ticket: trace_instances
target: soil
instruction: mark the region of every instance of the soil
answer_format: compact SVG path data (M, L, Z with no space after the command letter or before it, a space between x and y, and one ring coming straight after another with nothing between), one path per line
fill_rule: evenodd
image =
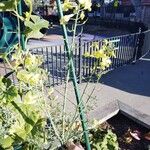
M148 133L150 130L149 130L141 125L130 119L122 114L118 114L107 121L114 129L114 131L118 137L119 146L121 150L150 150L150 141L149 141L145 139L144 138L144 134ZM131 131L135 131L136 130L140 132L141 134L141 140L137 140L133 138L132 139L131 143L129 143L125 142L125 135L130 127Z

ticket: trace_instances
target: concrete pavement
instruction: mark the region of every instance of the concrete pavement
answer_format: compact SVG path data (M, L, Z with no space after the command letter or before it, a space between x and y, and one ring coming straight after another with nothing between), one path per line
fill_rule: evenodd
M93 40L97 40L102 38L106 38L114 36L117 36L125 34L129 34L129 32L120 30L115 28L113 29L105 28L100 26L90 25L85 25L84 28L82 35L82 41L85 42L91 41ZM50 46L63 45L63 33L60 25L54 25L53 28L50 28L47 33L43 38L38 40L39 39L32 39L28 41L28 48L33 48L46 46ZM70 34L69 32L68 35L69 40L71 40L72 36L71 32ZM80 27L78 28L77 29L77 33L80 33L81 31ZM76 40L78 41L78 37Z
M102 122L106 120L116 114L120 111L136 120L136 121L141 123L147 127L150 128L150 53L143 58L142 58L134 64L129 65L121 67L112 71L111 71L103 76L100 83L94 84L96 83L89 83L89 85L87 89L83 98L83 99L86 104L86 100L95 87L94 93L92 95L91 99L89 101L89 105L93 109L87 113L89 119L94 118L100 119ZM71 103L76 103L72 84L70 82L69 86L68 97L68 109L70 112L74 110L74 105ZM62 99L63 89L64 91L64 85L54 88L56 89L55 93L59 96L59 100ZM87 83L83 83L79 85L81 92L82 93L86 84Z

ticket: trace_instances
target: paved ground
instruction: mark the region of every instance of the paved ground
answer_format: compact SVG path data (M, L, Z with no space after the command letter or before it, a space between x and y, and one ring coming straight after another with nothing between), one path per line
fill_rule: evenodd
M146 124L149 128L150 124L150 77L149 79L150 73L150 54L149 54L143 58L133 65L124 66L108 73L108 74L104 75L102 79L101 78L101 83L93 84L95 83L90 83L87 89L83 98L85 103L93 89L95 89L93 94L89 102L89 106L93 106L93 110L87 113L89 118L98 118L104 120L112 116L120 111L120 110L125 113L139 120L144 124ZM49 34L52 33L52 35L46 37L42 40L35 40L29 41L29 47L39 47L43 46L52 45L62 44L63 42L62 35L61 37L60 27L56 26L55 30L51 30ZM73 90L73 86L69 83L68 100L69 98L68 107L68 111L74 111L74 105L71 103L75 103L75 96ZM59 97L60 102L63 98L62 96L64 93L64 85L56 87L56 93ZM103 38L98 35L94 36L88 33L84 35L84 41L98 38ZM86 83L84 83L79 85L82 93ZM122 33L117 33L120 34Z
M89 25L85 25L87 26L84 26L82 37L82 41L87 42L93 40L95 40L108 37L116 36L126 34L130 33L129 32L120 30L118 29L112 29L106 28L99 26ZM37 40L33 39L28 42L28 47L30 48L39 47L55 45L62 45L63 43L62 30L60 26L61 25L54 25L53 28L50 28L45 36L41 39ZM81 28L78 28L77 33L80 33ZM70 41L72 36L70 33L69 35L69 39Z
M107 119L108 118L109 118L115 114L120 110L125 113L139 121L148 127L150 127L150 52L149 54L134 64L133 64L119 68L110 72L106 74L102 77L101 82L96 84L90 83L85 93L84 100L85 102L88 97L92 91L95 86L95 90L89 103L90 106L95 105L88 115L89 118L97 118L102 119L102 121ZM70 103L74 102L75 104L75 97L73 92L73 88L71 84L69 84L69 88L68 97L69 101L68 110L71 111L74 109L73 105ZM56 93L59 97L60 100L62 97L60 93L63 93L64 85L56 87ZM82 94L82 92L86 84L84 83L79 85Z

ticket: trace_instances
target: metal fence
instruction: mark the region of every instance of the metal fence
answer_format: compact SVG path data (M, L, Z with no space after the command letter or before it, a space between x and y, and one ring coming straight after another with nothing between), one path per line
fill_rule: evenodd
M116 68L130 63L135 62L148 51L150 50L150 30L149 30L145 32L119 36L108 38L107 39L107 40L112 42L115 46L115 50L116 58L112 58L112 62L111 66L107 69L108 71ZM65 82L66 78L67 71L68 65L68 60L65 49L64 45L59 45L61 46L49 46L31 49L31 52L35 54L42 55L44 59L43 68L47 70L49 74L48 83L48 85L53 86L61 84ZM78 82L80 83L84 80L82 79L88 78L91 74L91 68L93 67L94 63L95 60L92 58L88 58L83 55L87 52L91 53L95 50L92 45L93 41L87 42L83 42L81 37L76 45L76 47L73 52L72 55L74 61L75 69L76 74L78 78ZM9 72L10 70L5 63L0 63L0 70L1 74L5 74ZM99 48L101 48L103 39L102 39L95 41L99 43ZM12 73L11 77L16 84L16 81L14 76Z
M136 15L135 10L137 10L141 9L141 12L143 8L138 6L139 7L131 6L124 6L120 5L117 7L112 6L114 5L106 5L99 7L93 7L97 5L93 5L92 11L88 13L88 17L91 18L86 22L89 24L96 25L94 24L100 25L105 27L114 28L119 28L129 31L130 33L134 33L138 32L139 28L143 29L142 30L142 31L146 31L148 29L147 24L142 23L144 22L143 17L142 19L141 17L142 21L139 21L139 19Z
M145 31L147 32L138 33L127 35L119 36L108 38L107 39L107 40L112 42L115 46L115 50L116 58L112 58L112 65L107 69L108 71L127 64L134 62L140 58L142 56L149 50L150 50L150 44L148 40L149 38L150 40L150 31ZM35 48L31 50L34 53L43 56L45 61L44 62L43 66L49 73L49 84L53 86L55 85L62 84L66 79L67 70L68 66L68 59L66 54L64 45L59 45L61 46L53 46L41 48ZM88 78L91 74L91 68L93 67L94 63L95 60L92 58L88 58L83 55L87 52L91 53L95 50L92 45L93 42L98 42L99 44L99 49L102 45L102 41L105 39L101 39L96 41L84 42L82 42L82 37L81 37L78 42L74 51L72 55L74 62L76 74L78 78L78 82L81 83L83 79Z
M97 3L93 4L92 9L92 10L89 14L89 16L104 18L111 19L124 20L135 21L136 19L135 13L135 9L140 8L138 7L135 8L134 6L126 6L120 5L117 7L112 6L114 5L105 5L97 7L99 6L95 4Z

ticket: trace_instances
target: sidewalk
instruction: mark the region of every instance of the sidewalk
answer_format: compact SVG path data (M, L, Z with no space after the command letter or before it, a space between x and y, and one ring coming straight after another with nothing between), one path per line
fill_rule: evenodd
M118 68L108 73L102 77L101 82L96 84L92 83L89 84L88 88L85 93L84 99L85 99L90 95L95 85L95 89L91 102L90 100L90 105L94 105L95 107L93 109L88 115L89 118L94 118L101 119L101 121L104 121L116 114L120 111L133 118L137 121L150 128L150 52L149 54L145 56L145 57L133 64ZM69 88L68 99L72 102L68 102L68 110L73 111L74 107L71 103L73 102L76 103L74 94L73 87L70 83ZM61 94L59 94L63 92L64 85L56 87L56 93L59 97L61 100ZM81 92L81 94L83 90L86 84L87 83L84 83L79 85Z
M85 42L91 41L93 40L97 40L102 38L106 38L114 36L125 35L123 34L127 34L130 32L120 30L115 28L113 29L105 28L100 26L90 25L85 25L84 28L82 35L82 41ZM46 35L41 39L33 39L29 40L27 48L33 48L47 46L51 46L62 45L64 44L63 39L63 33L60 25L54 25L53 28L48 29L48 31ZM71 40L72 36L72 34L70 33L68 33L69 42ZM77 28L77 33L80 33L81 31L81 29L79 28ZM78 43L78 39L77 37L77 41Z

